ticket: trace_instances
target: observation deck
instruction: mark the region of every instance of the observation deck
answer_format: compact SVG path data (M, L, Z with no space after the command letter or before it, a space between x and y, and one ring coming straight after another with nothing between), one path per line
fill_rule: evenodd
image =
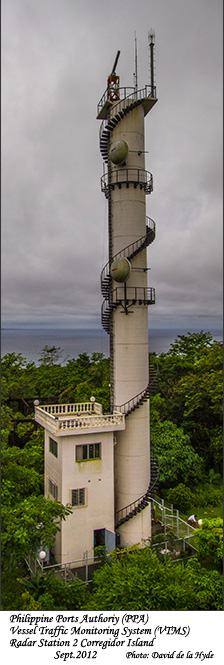
M146 85L140 90L138 90L134 87L119 87L117 91L119 102L126 99L130 100L130 103L139 100L144 101L144 111L146 115L152 107L157 101L156 92L156 86ZM103 94L97 106L97 119L107 119L109 110L113 105L113 103L110 99L110 91L108 87ZM116 109L118 109L120 105L116 104Z
M58 436L78 435L82 432L92 433L102 431L107 432L125 429L125 415L115 411L111 414L103 414L103 408L101 404L94 402L87 402L85 403L47 405L40 405L35 404L35 421L54 434Z

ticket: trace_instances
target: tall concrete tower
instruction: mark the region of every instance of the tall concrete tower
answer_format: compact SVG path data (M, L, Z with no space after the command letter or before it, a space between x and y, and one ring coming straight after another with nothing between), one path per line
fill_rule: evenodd
M137 51L136 53L135 84L133 88L121 87L116 68L120 53L118 51L112 71L107 82L107 88L99 103L97 117L102 120L100 128L100 151L107 169L101 179L101 189L108 201L109 259L101 274L101 287L104 300L102 307L102 325L110 336L111 382L111 411L119 411L125 415L125 429L116 433L114 469L115 479L115 528L119 533L121 546L130 546L149 537L151 533L150 503L146 500L150 494L152 482L150 478L150 441L149 400L155 378L149 367L148 332L148 306L155 303L155 290L147 285L147 247L155 238L155 224L146 214L146 196L153 191L153 175L145 170L144 118L157 102L154 80L154 36L152 32L149 36L150 68L150 84L138 90L137 73Z
M71 513L57 535L53 551L57 563L76 564L76 568L83 565L83 554L92 556L92 550L99 545L105 545L108 554L116 545L127 546L142 542L151 536L151 503L158 471L150 456L149 398L154 390L157 375L149 368L148 339L148 306L155 302L155 290L147 285L147 248L155 238L155 224L146 214L145 198L153 189L153 177L145 168L144 119L156 102L153 55L154 39L151 33L149 46L150 52L151 82L142 89L138 89L137 78L137 56L134 88L121 88L115 71L119 55L118 51L111 74L108 79L106 91L99 103L97 117L102 120L100 131L100 150L107 169L101 179L101 188L108 201L109 249L108 261L101 274L101 286L104 299L102 307L102 325L110 335L111 382L111 404L110 413L103 413L103 407L95 401L94 395L86 403L42 404L35 400L35 419L45 430L45 496L71 506Z

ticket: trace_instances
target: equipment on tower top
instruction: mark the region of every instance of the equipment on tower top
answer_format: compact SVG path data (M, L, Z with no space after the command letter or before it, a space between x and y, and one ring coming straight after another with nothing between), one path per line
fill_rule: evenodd
M107 82L108 92L108 98L111 102L119 100L119 83L120 81L119 76L116 75L116 68L117 64L120 54L120 50L118 50L117 53L112 70Z
M111 73L111 75L116 73L116 68L117 64L120 54L120 50L118 50L117 53L113 67Z

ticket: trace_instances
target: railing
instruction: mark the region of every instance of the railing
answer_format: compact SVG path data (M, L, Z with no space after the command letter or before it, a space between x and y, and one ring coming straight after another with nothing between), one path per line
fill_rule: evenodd
M77 434L80 430L95 428L105 429L103 428L122 429L125 427L125 421L124 417L121 413L114 411L113 414L102 414L102 405L94 403L95 411L92 410L92 403L85 403L83 404L53 405L35 406L35 419L41 424L48 427L58 433L62 430L72 431ZM82 408L86 406L86 412L84 408Z
M25 557L25 561L29 570L30 570L31 574L36 575L42 573L43 569L43 562L37 557L33 557L29 554Z
M91 413L102 414L102 405L98 403L94 402L87 402L83 403L59 404L41 405L41 410L52 415L68 414L69 413L71 414L82 415L83 412L87 413Z
M110 188L114 188L116 185L120 188L122 184L126 184L127 188L131 183L136 187L138 186L145 191L146 194L153 192L153 178L152 174L144 169L130 167L129 169L125 167L121 169L114 169L109 171L101 177L101 190L105 195L108 199Z
M97 114L98 116L105 103L107 102L111 100L109 100L110 92L108 87L103 94L97 106ZM133 93L135 89L134 87L122 87L124 88L119 88L119 95L120 99L125 99L128 95L127 96L127 91L131 90L133 92L128 94L133 94Z
M147 222L145 235L125 247L114 256L111 262L109 260L103 268L101 274L101 286L109 278L110 280L110 266L112 262L116 259L126 257L130 259L140 251L144 246L146 242L146 246L154 240L155 234L155 222L150 217L146 217Z
M174 532L178 538L181 537L188 538L193 536L195 532L194 528L179 517L179 509L173 509L173 504L165 505L164 499L152 498L153 504L156 508L156 511L153 512L164 527L164 535L170 531Z
M149 382L147 387L142 391L129 400L123 404L118 406L119 405L115 405L114 408L116 411L120 411L122 413L126 415L136 408L144 399L148 399L150 391L150 389L153 384L154 383L158 381L158 367L156 368L150 368L149 373Z
M135 305L138 301L138 304L143 305L148 305L155 304L155 289L152 287L126 287L126 297L124 294L124 287L118 287L112 291L110 302L107 298L103 301L101 309L101 316L102 324L105 330L109 333L110 327L110 317L113 310L119 306L126 308L130 305Z
M67 419L59 421L58 429L68 430L68 429L77 431L90 428L101 428L101 429L109 427L113 428L125 425L124 417L121 413L114 414L105 414L101 416L92 416L80 417L76 420Z
M172 540L166 540L159 543L151 544L151 548L157 553L155 554L168 558L173 562L181 560L184 553L190 558L197 556L197 550L192 544L187 542L185 538L179 538Z
M156 477L152 483L151 482L146 493L116 513L116 526L117 528L134 514L141 511L149 503L151 503L151 509L155 518L155 505L161 510L160 522L164 528L164 540L170 531L179 539L180 538L188 539L194 536L195 529L179 517L179 511L175 510L173 511L165 505L162 499L160 504L153 496L153 489L156 485L158 478Z
M65 582L70 582L76 580L83 584L87 584L92 581L90 573L91 573L91 567L98 568L101 562L99 557L94 556L92 552L85 551L83 555L83 559L68 561L65 563L57 563L46 565L36 557L32 557L29 555L25 557L25 561L32 575L33 574L41 574L45 575L52 570L55 574L55 575Z
M152 287L136 287L126 287L126 301L128 304L130 300L133 305L138 301L142 304L150 302L150 303L155 301L155 289ZM124 287L116 287L112 292L112 297L111 304L116 304L124 302Z
M113 108L113 112L115 109L117 113L118 112L121 100L128 99L135 100L145 98L145 97L156 98L156 87L154 86L146 85L143 89L137 90L133 87L129 87L119 88L119 93L120 99L118 103ZM103 94L97 106L97 117L105 104L105 103L109 101L109 88L107 88ZM127 94L127 90L131 90L131 93Z
M159 462L152 458L151 459L151 469L150 476L151 474L150 482L146 491L146 492L137 499L115 513L115 525L118 529L120 525L130 519L133 515L142 510L153 500L154 493L158 483L159 477Z

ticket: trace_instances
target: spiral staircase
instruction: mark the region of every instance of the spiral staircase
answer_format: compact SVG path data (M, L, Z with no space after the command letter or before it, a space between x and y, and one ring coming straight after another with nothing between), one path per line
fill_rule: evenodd
M100 151L104 161L108 166L108 170L101 178L101 189L109 203L109 234L111 219L111 191L116 187L139 187L144 190L145 194L150 194L153 190L153 178L151 173L143 169L127 168L125 163L121 168L113 169L109 162L109 152L113 130L123 118L137 107L143 105L145 115L156 101L156 89L151 86L146 86L140 90L133 90L128 96L126 89L120 89L121 98L113 107L108 100L108 90L104 95L98 107L98 118L103 118L100 129L99 136ZM112 382L113 380L113 313L119 306L124 307L124 287L118 287L112 290L112 279L110 273L111 264L116 259L125 257L130 261L152 243L155 238L155 222L150 218L146 216L146 223L145 234L139 239L123 248L120 252L113 256L109 246L109 260L103 268L101 274L101 291L104 298L101 311L101 319L104 330L110 335L111 348ZM115 516L115 525L116 529L142 511L150 502L158 487L159 475L159 468L157 459L151 458L150 469L150 482L145 493L136 500L117 512ZM158 368L150 364L148 384L143 391L122 405L113 405L114 410L122 413L127 417L135 410L140 408L158 388ZM137 304L150 305L155 303L155 288L131 287L125 286L125 302L126 314L129 307Z
M115 517L115 529L117 529L123 524L131 519L138 513L139 513L151 502L158 487L159 479L159 464L157 459L151 457L151 463L150 465L151 469L150 478L150 482L146 491L145 494L138 498L138 499L122 509L116 512Z

